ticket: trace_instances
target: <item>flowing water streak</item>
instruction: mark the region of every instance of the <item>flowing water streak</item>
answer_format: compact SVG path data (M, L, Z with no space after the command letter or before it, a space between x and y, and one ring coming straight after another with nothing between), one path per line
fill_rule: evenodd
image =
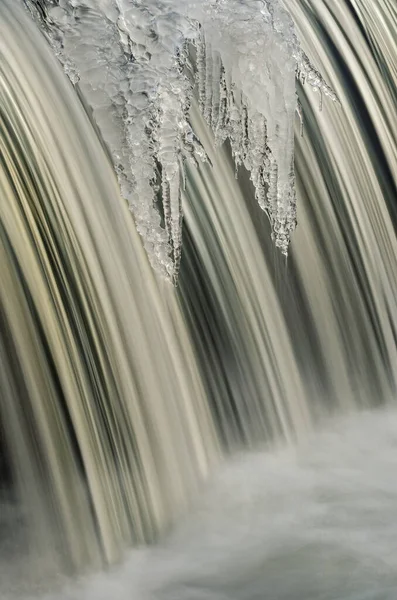
M209 393L222 435L230 447L239 444L248 447L265 440L283 438L291 441L307 430L311 421L310 412L305 395L305 386L297 367L297 361L272 279L244 195L236 182L233 162L227 147L215 149L213 137L195 103L191 112L192 124L210 157L213 168L207 165L199 169L189 169L184 204L187 227L204 273L203 286L194 280L193 254L186 247L187 261L182 264L181 293L187 317L193 325L196 343L202 350L203 362L209 378ZM205 350L205 316L214 320L211 345ZM212 308L195 321L194 311L198 311L206 295L212 298ZM218 350L222 361L204 359L208 352L215 354ZM265 226L261 233L266 238L267 232Z
M1 418L22 498L33 521L34 538L43 540L50 556L54 549L48 529L59 530L53 542L73 566L116 560L125 544L149 540L165 529L186 503L218 455L217 442L191 349L170 286L158 287L106 157L90 123L73 90L38 31L12 1L0 3L0 250L1 292Z
M296 162L297 186L301 200L300 225L294 247L293 257L311 320L316 324L318 345L324 366L324 377L328 382L329 394L337 404L366 405L394 398L396 390L397 243L393 221L397 191L397 128L395 116L397 111L396 78L391 57L397 55L397 45L394 33L397 27L397 14L388 0L375 4L368 0L343 3L287 0L287 4L296 23L306 50L340 97L342 107L336 111L325 104L322 112L318 111L312 92L301 87L300 95L305 117L305 136L297 140Z
M327 102L320 108L318 95L302 86L299 91L304 114L304 138L300 136L298 119L296 125L296 169L299 198L299 224L288 263L284 266L268 242L267 226L256 207L253 188L242 168L238 172L238 183L234 180L231 153L227 147L214 153L212 137L196 109L191 118L213 165L189 170L184 208L189 234L181 281L184 304L201 356L208 392L229 445L242 440L249 445L258 439L299 436L316 416L336 409L345 411L394 400L396 389L396 352L397 244L392 217L395 212L397 157L395 114L397 106L393 65L388 58L397 52L392 32L397 20L381 18L370 3L360 2L362 18L369 32L367 40L349 7L290 1L288 5L300 29L300 35L310 56L342 100L341 107ZM375 38L383 46L373 55ZM206 366L207 356L211 356L210 366Z

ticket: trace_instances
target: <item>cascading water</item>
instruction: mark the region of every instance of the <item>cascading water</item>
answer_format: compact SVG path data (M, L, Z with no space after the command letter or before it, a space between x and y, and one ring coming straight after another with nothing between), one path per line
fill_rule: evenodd
M117 560L124 543L150 541L171 522L216 459L219 448L191 348L171 288L156 283L101 146L76 96L34 27L22 12L11 10L11 3L1 4L1 171L1 254L2 388L1 419L17 481L36 540L53 553L49 535L55 529L54 546L75 565ZM33 56L33 65L26 61L26 56Z
M396 191L395 70L397 14L391 2L347 1L285 0L306 51L331 87L327 86L295 45L296 61L320 93L337 94L342 106L319 101L319 96L298 83L304 135L298 118L295 124L295 163L299 227L294 234L287 261L274 245L286 196L278 194L268 219L258 206L272 199L272 181L259 169L280 163L281 148L291 150L288 74L284 91L279 78L273 88L267 71L257 82L279 94L280 111L265 113L277 131L275 145L259 156L257 93L227 62L238 57L246 66L263 55L230 17L225 2L156 2L27 2L73 81L77 82L79 100L34 27L11 0L2 0L0 7L0 177L2 238L0 443L7 455L2 472L3 487L15 492L20 502L3 502L0 524L4 532L0 565L0 598L41 597L43 588L58 587L50 598L99 600L111 597L174 600L396 598L394 455L397 417L391 408L357 415L354 411L395 402L395 337L397 250L393 216ZM127 547L160 537L158 544L130 551L120 567L59 590L56 572L116 561ZM175 279L178 272L182 207L185 218L183 253L177 291L153 275L130 216L119 194L103 146L115 168L150 260L160 272ZM156 36L137 42L137 21L140 33L149 23L171 43L177 22L179 53L162 55ZM189 52L198 67L197 100L175 103L177 91L192 94ZM274 52L286 32L283 10L265 32L277 31L266 51ZM138 54L125 86L125 47ZM134 101L145 90L151 121L136 121L148 108ZM163 534L189 504L193 505L172 534ZM213 472L207 493L193 501L201 482ZM277 173L279 189L292 176L285 164ZM309 433L325 416L350 413ZM228 24L228 36L216 41L216 23ZM257 2L236 2L245 18ZM218 470L219 456L242 452ZM151 203L159 187L162 205L158 211ZM281 10L278 2L263 2L265 8ZM265 442L272 442L273 451L258 451ZM198 36L194 50L183 41ZM175 135L173 118L183 126ZM289 448L273 449L282 440ZM247 122L246 141L240 128ZM225 111L219 110L224 90ZM203 23L198 31L193 17Z
M332 397L340 403L353 396L355 404L368 405L396 396L396 358L395 326L397 282L395 264L397 251L394 220L396 191L396 97L395 81L388 65L388 53L397 53L397 45L392 40L393 29L396 25L395 12L390 2L380 2L384 16L372 3L360 1L336 6L331 2L324 2L314 10L309 2L291 2L289 6L309 52L337 92L344 110L333 113L326 104L320 113L310 95L299 90L305 114L307 135L297 140L296 165L300 194L304 201L302 208L299 249L295 254L297 267L313 322L327 328L326 336L319 332L320 348ZM374 53L371 39L374 35L385 45L384 60ZM362 21L367 10L384 33L377 35L371 19ZM310 285L316 275L319 279L319 285ZM363 26L369 29L368 33L363 33Z

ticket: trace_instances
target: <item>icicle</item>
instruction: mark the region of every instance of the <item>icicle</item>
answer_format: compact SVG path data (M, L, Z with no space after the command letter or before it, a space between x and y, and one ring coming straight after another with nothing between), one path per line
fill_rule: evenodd
M303 51L299 48L294 52L294 56L297 62L297 75L302 83L308 82L307 83L314 88L319 90L332 101L340 104L339 100L336 94L325 81L321 75L311 63L309 59Z
M293 162L293 118L297 109L303 127L302 107L297 102L295 87L296 76L320 92L320 110L323 95L337 102L337 97L300 48L291 18L279 0L230 0L226 1L201 0L75 0L22 0L39 23L73 83L80 79L80 87L112 156L122 193L129 205L153 267L168 278L173 277L179 268L182 218L179 189L184 180L184 159L195 162L209 158L189 125L188 114L193 90L187 44L195 44L199 103L205 119L212 126L217 146L229 138L236 165L236 177L241 163L250 171L259 204L268 213L277 245L285 252L295 223L293 169L289 173L289 164ZM162 169L163 210L166 228L161 228L161 218L156 206L156 165Z
M213 131L216 131L217 125L219 119L220 101L220 86L219 82L221 81L221 61L218 53L213 53L212 60L212 80L211 84L212 90L212 108L211 113L212 119L211 123Z
M186 177L185 164L184 166L185 160L181 152L179 155L179 171L181 176L182 186L182 190L186 192Z
M228 92L226 80L225 71L222 64L221 71L221 76L219 88L219 116L215 131L215 140L217 145L221 144L225 141L228 136L227 128L228 118Z
M252 181L256 191L256 198L262 210L268 212L267 197L268 179L270 168L270 162L269 157L271 153L267 145L267 139L266 122L262 115L255 113L250 113L247 108L248 128L248 135L250 142L247 153L247 157L245 163L246 168L250 170Z
M304 132L304 119L302 105L299 99L297 101L297 113L299 117L300 123L300 136L302 139Z
M206 58L205 37L201 29L196 41L196 58L197 78L198 90L199 106L202 113L204 114L205 110L206 100Z
M233 84L228 94L228 137L229 137L236 166L237 169L243 160L243 155L241 115L240 107L238 101L236 98L236 90Z
M161 187L162 195L162 203L164 215L164 220L165 228L169 237L171 238L171 207L170 190L170 186L165 170L163 170L162 173Z
M206 76L205 81L205 102L204 106L203 115L208 125L211 126L212 120L212 108L213 86L213 63L211 47L210 43L206 41L205 50L205 60L206 64L205 69Z
M182 212L181 191L180 187L179 172L173 176L173 177L169 184L170 192L171 218L171 236L173 248L173 252L174 272L173 276L175 282L178 276L181 256L182 232Z

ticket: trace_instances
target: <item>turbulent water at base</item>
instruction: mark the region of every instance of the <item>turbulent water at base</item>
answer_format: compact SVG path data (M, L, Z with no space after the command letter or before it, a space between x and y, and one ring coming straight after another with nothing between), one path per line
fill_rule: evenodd
M258 600L265 598L281 600L342 600L394 600L397 588L396 519L396 482L397 412L372 412L332 423L298 447L269 453L253 453L239 456L216 474L207 492L167 541L156 548L132 552L123 566L103 575L98 575L75 587L69 586L50 600L105 600L110 597L125 600L132 597L138 600Z
M397 415L392 406L396 396L397 239L394 232L397 162L396 11L392 2L365 0L286 0L305 51L342 102L340 107L324 101L320 112L319 95L299 83L304 135L298 118L295 129L295 167L299 222L287 260L272 245L267 217L260 209L251 176L240 164L236 179L231 143L215 149L213 135L194 100L188 120L212 164L186 165L186 184L182 195L185 223L179 289L155 278L110 166L112 148L102 142L82 88L76 94L39 33L11 0L0 0L0 170L1 370L0 433L2 501L0 507L0 599L43 597L60 600L141 600L286 600L395 599L397 587L396 471ZM117 565L70 583L66 572L93 569L119 561Z

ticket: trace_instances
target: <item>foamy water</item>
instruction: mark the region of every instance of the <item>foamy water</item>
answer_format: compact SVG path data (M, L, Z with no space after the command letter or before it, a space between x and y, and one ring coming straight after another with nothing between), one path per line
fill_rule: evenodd
M78 582L68 582L61 592L36 595L30 589L30 596L58 600L252 600L260 599L285 600L396 599L397 589L397 412L382 411L366 413L335 421L296 448L240 455L220 469L183 523L161 544L153 548L132 551L121 566ZM28 596L26 582L19 581L26 591L19 594L17 587L0 598L24 598Z

